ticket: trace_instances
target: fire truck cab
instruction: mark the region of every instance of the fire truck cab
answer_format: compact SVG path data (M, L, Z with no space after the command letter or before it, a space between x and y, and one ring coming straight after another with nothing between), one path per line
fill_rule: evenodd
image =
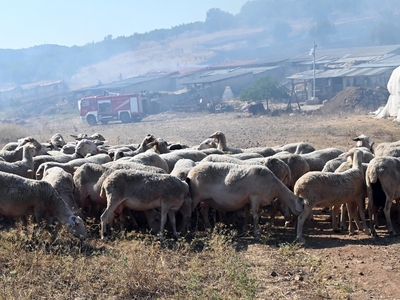
M78 105L82 121L86 122L90 125L95 125L99 122L102 124L106 124L110 121L119 120L123 123L136 122L141 122L143 115L143 110L141 96L137 94L116 94L106 93L106 95L96 96L87 96L78 101Z

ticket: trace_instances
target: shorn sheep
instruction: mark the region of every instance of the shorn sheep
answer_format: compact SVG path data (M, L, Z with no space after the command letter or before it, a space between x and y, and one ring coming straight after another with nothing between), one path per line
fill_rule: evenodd
M303 200L304 208L298 217L297 226L297 240L304 243L303 232L303 225L306 219L311 212L313 207L318 206L338 206L345 203L350 203L355 201L358 205L359 211L365 232L369 234L365 219L365 214L363 209L365 192L364 185L364 174L362 164L362 152L354 149L353 158L353 165L350 170L340 173L332 173L316 171L309 172L299 178L294 187L294 193ZM349 222L349 229L350 233L354 232L352 222ZM355 216L349 216L350 219L355 219Z
M4 172L0 172L0 214L9 217L25 217L33 214L38 223L45 220L47 225L60 222L66 225L68 232L81 239L86 238L86 231L84 223L82 219L74 215L65 202L51 185L50 183L43 181L38 181L31 179L27 179L17 175L9 174Z
M185 221L190 221L191 211L190 198L187 198L189 188L186 182L180 180L176 177L169 174L158 174L140 171L117 170L108 176L103 183L100 196L107 198L107 207L101 217L101 235L104 240L106 230L106 226L115 212L120 214L124 207L134 210L143 211L157 208L161 209L160 237L163 238L165 224L167 219L167 214L171 224L174 237L179 236L176 229L175 212L180 210L183 216Z
M249 165L241 165L226 163L221 163L203 162L194 167L189 173L187 181L189 184L194 209L200 202L206 223L208 222L208 206L220 211L236 211L250 204L253 214L253 221L254 225L253 232L256 239L260 239L259 227L260 207L266 205L271 205L276 197L284 202L296 216L303 209L299 199L267 168L263 166Z
M370 222L370 227L372 234L377 235L374 227L376 220L376 215L374 207L378 208L382 207L385 215L388 231L390 235L397 235L393 227L390 214L392 202L395 198L399 207L400 189L400 159L395 157L377 157L370 161L366 171L366 181L368 197L369 201L368 206L371 221Z

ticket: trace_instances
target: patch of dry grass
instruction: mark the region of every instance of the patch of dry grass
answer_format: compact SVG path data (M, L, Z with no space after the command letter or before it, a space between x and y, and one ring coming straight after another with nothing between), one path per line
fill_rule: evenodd
M71 299L75 298L94 299L207 299L253 299L256 292L256 281L243 257L236 252L231 242L233 236L217 233L202 237L197 237L188 243L183 239L174 242L168 241L161 243L152 236L147 234L133 236L129 239L105 243L98 240L89 240L81 243L68 235L65 231L50 245L44 234L39 238L28 237L18 229L0 232L0 246L1 284L0 299Z

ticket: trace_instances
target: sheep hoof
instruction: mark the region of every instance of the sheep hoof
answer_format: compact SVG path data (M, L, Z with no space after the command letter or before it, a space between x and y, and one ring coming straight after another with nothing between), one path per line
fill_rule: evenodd
M260 241L261 237L261 235L260 234L256 234L254 238L256 242L257 240L257 242Z
M389 234L391 236L397 236L397 233L394 231L390 231Z
M349 236L354 236L356 234L353 232L349 232Z
M333 233L341 233L342 231L342 229L338 229L340 228L332 230L335 232Z
M296 243L299 244L304 245L305 243L305 239L302 237L297 237L295 240Z

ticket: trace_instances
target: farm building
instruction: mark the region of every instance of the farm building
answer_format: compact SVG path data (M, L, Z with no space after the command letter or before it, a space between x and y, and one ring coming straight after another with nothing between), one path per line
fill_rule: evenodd
M356 48L328 49L317 50L315 54L315 96L321 101L325 99L330 99L345 88L350 86L359 87L372 87L381 86L385 87L393 70L400 65L400 45L392 45L390 46L381 46ZM297 67L298 73L285 77L290 80L295 87L296 96L301 100L306 100L312 98L314 76L312 56L303 54L292 59L288 62Z

